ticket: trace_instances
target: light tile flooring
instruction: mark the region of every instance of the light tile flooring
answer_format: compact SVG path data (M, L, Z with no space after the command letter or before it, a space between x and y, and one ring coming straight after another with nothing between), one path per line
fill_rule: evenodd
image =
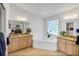
M41 49L31 48L27 48L25 49L11 53L10 52L9 56L67 56L67 55L59 51L54 51Z

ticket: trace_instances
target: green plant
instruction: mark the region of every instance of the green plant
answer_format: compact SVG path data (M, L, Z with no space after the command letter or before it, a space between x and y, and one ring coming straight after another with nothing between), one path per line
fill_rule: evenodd
M31 29L29 28L25 29L28 31L25 33L28 33L26 34L31 33Z
M68 34L64 31L62 31L61 30L60 35L66 35Z

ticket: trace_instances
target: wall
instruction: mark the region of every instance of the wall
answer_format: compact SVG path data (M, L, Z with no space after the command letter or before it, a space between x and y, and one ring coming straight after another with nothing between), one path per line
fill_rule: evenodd
M79 21L78 20L79 18L72 19L68 19L66 20L65 21L64 16L67 16L68 14L68 16L76 14L79 16L79 7L78 7L76 8L75 8L71 10L60 13L46 18L43 20L47 20L44 22L44 33L48 32L47 31L46 28L48 27L46 26L45 26L49 20L58 19L59 21L59 34L61 30L62 31L66 31L66 23L69 22L74 22L74 29L76 29L78 27L78 23ZM72 35L76 35L76 31L74 30L74 34Z

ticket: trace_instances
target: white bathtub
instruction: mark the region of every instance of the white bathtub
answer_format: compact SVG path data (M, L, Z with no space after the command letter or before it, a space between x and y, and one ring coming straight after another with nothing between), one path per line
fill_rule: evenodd
M37 40L33 40L33 48L36 48L49 50L57 50L57 38L55 36L54 38L48 39L43 39Z

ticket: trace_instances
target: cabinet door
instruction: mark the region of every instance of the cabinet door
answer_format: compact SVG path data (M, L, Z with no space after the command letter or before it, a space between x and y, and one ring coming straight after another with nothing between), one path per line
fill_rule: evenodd
M22 38L20 38L19 42L19 46L20 50L22 48L24 48L24 39Z
M21 39L20 37L20 49L27 47L27 41L26 37L22 37Z
M14 38L16 39L11 39L11 51L15 51L19 49L19 38Z
M72 46L73 49L71 50L73 50L72 53L73 51L72 55L77 56L78 54L78 47L75 45Z
M66 48L65 41L64 39L60 39L59 37L58 42L58 50L63 51L61 52L65 52L65 46Z
M25 45L22 47L26 48L24 47L28 47L28 45L27 40L28 42L27 37L24 37L23 44Z
M69 55L77 55L77 47L75 43L76 42L68 41L66 43L66 53Z
M23 48L27 47L27 38L26 37L22 37L21 39L20 37L20 49Z
M28 47L31 47L32 45L32 38L29 38L28 41Z
M72 51L73 47L72 49L72 45L70 41L66 41L66 52L68 55L72 55L73 52Z

